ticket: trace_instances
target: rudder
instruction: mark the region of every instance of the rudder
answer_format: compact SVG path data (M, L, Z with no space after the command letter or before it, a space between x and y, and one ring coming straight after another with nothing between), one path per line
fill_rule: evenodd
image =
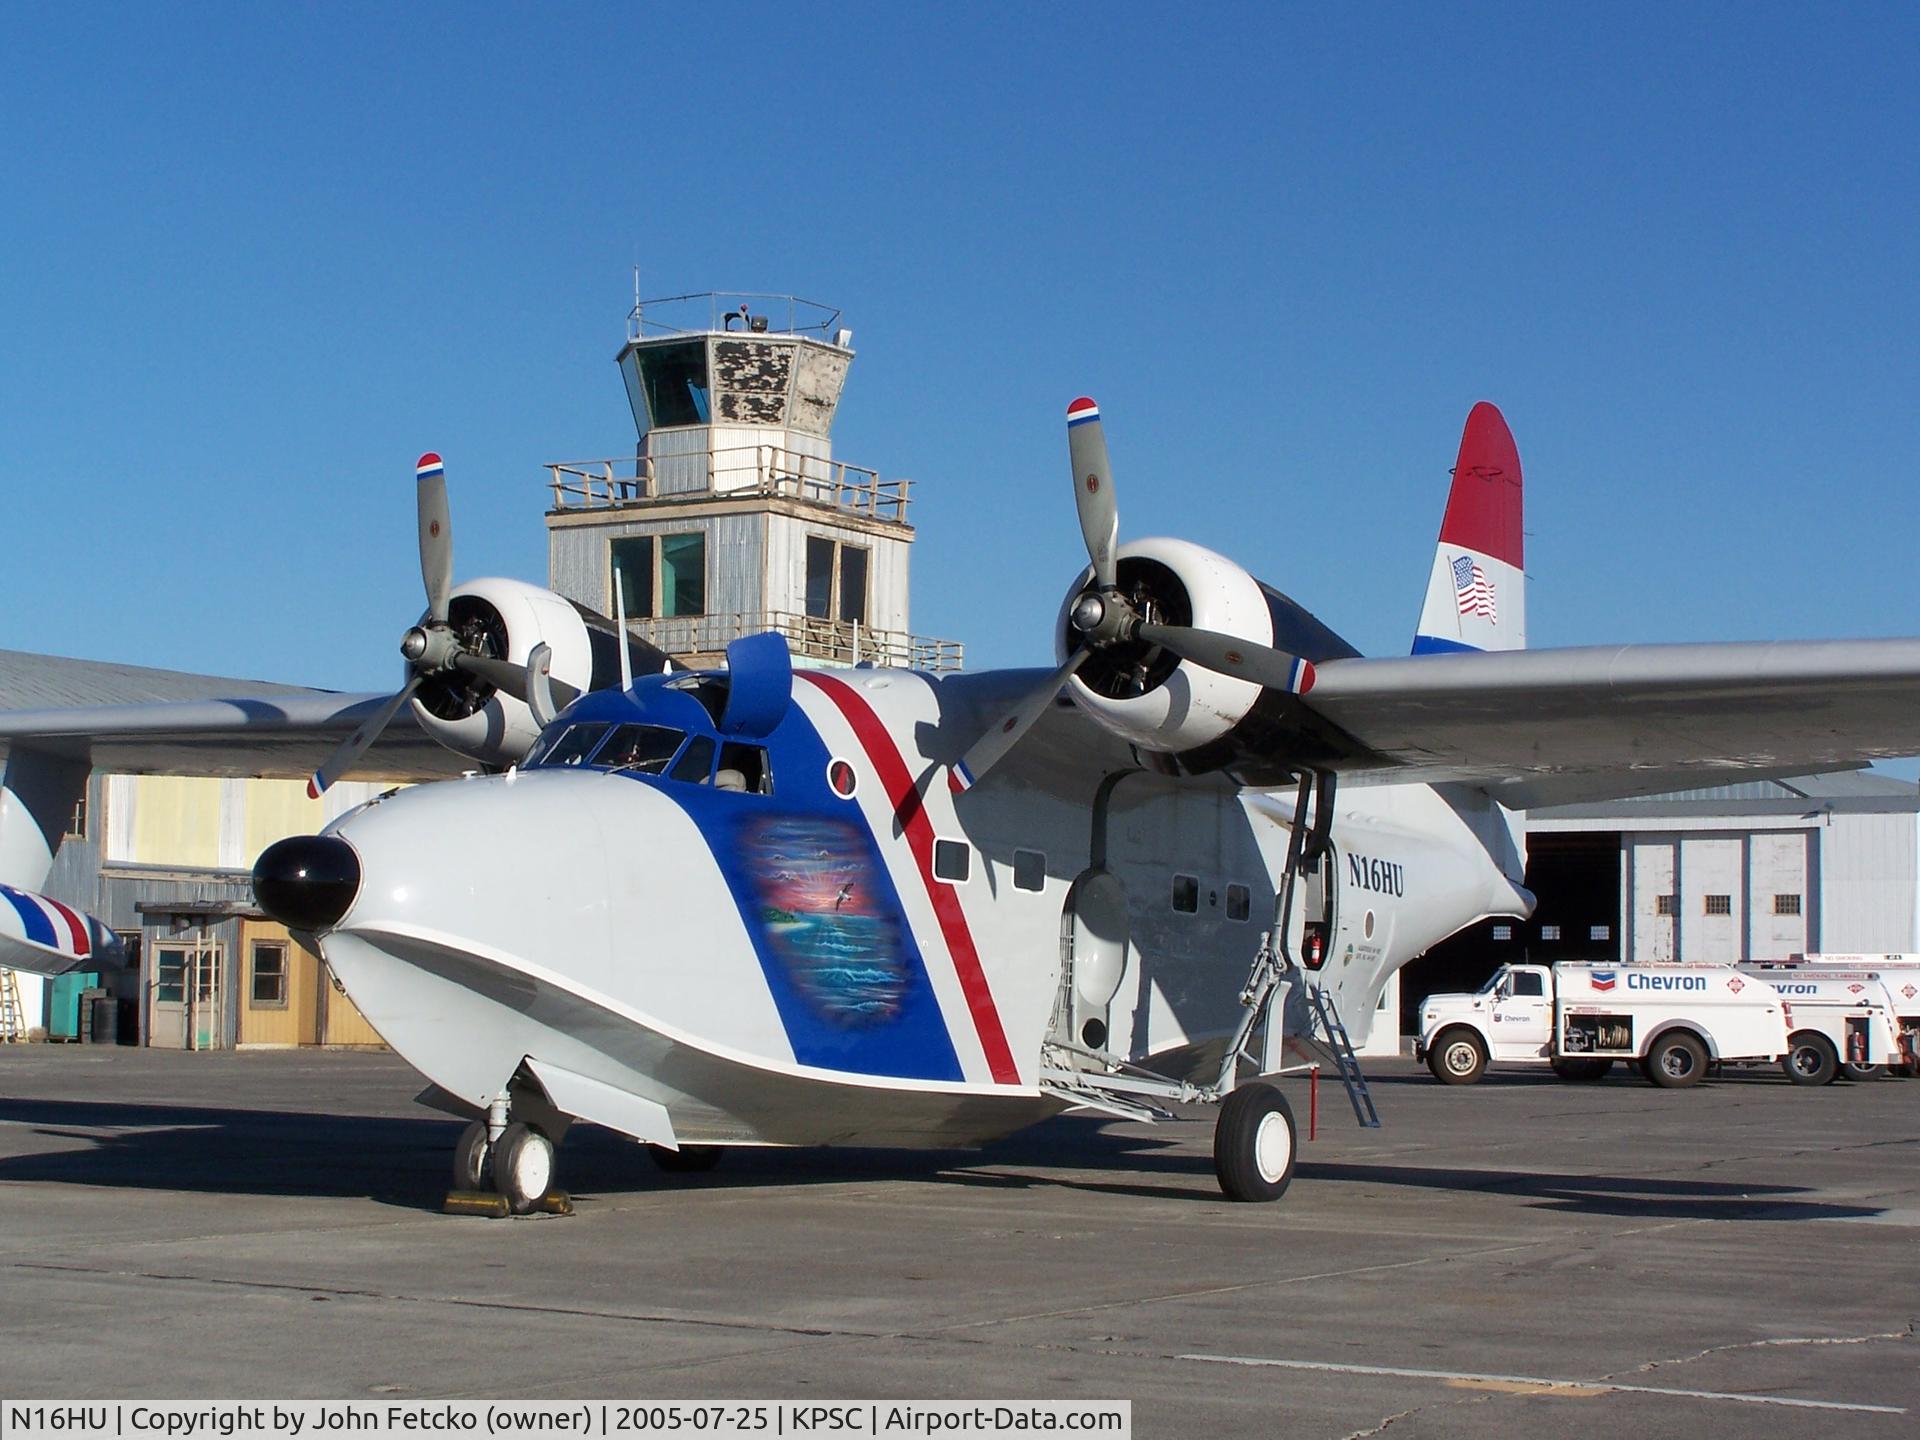
M1525 595L1522 472L1515 442L1499 409L1484 400L1473 407L1465 424L1434 563L1412 650L1415 655L1453 652L1510 650L1525 648Z

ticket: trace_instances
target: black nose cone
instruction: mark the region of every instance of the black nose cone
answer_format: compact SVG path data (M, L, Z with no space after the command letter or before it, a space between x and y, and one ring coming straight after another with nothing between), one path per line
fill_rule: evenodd
M321 931L332 927L351 907L362 877L356 853L345 841L329 836L300 836L277 841L262 853L252 871L253 891L262 910L293 930Z

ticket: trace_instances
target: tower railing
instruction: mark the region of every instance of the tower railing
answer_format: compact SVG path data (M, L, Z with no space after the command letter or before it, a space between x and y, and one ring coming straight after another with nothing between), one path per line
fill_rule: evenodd
M783 611L755 611L652 618L629 618L631 633L675 657L720 655L730 641L745 635L772 632L784 636L797 662L817 661L836 666L872 665L940 673L960 670L964 663L964 645L959 642L870 627L858 622L836 620Z
M551 513L667 503L685 498L714 496L785 497L828 506L874 520L905 524L912 481L905 479L882 480L876 471L841 461L805 454L780 444L719 447L673 455L646 454L602 460L550 462L548 485L552 493Z

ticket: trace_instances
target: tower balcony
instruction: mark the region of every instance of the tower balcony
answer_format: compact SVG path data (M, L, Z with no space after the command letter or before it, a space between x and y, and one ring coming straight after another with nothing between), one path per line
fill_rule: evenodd
M645 454L614 459L548 463L551 517L573 512L649 506L711 497L788 499L825 507L870 521L906 526L911 480L883 480L876 471L772 442L684 450L680 453L654 454L651 445Z

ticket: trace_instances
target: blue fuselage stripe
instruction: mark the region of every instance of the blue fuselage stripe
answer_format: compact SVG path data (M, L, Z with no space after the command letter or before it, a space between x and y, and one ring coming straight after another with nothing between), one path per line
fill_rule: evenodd
M798 1063L864 1075L949 1081L965 1078L923 956L872 828L857 801L834 794L827 776L831 757L822 738L796 704L765 738L776 795L762 796L639 775L626 776L672 800L694 823L728 886ZM617 718L647 720L723 740L696 699L640 681ZM597 698L572 712L577 717L604 718Z
M36 943L57 948L57 941L52 924L42 909L23 895L7 887L0 887L0 894L9 902L20 917L28 939Z

